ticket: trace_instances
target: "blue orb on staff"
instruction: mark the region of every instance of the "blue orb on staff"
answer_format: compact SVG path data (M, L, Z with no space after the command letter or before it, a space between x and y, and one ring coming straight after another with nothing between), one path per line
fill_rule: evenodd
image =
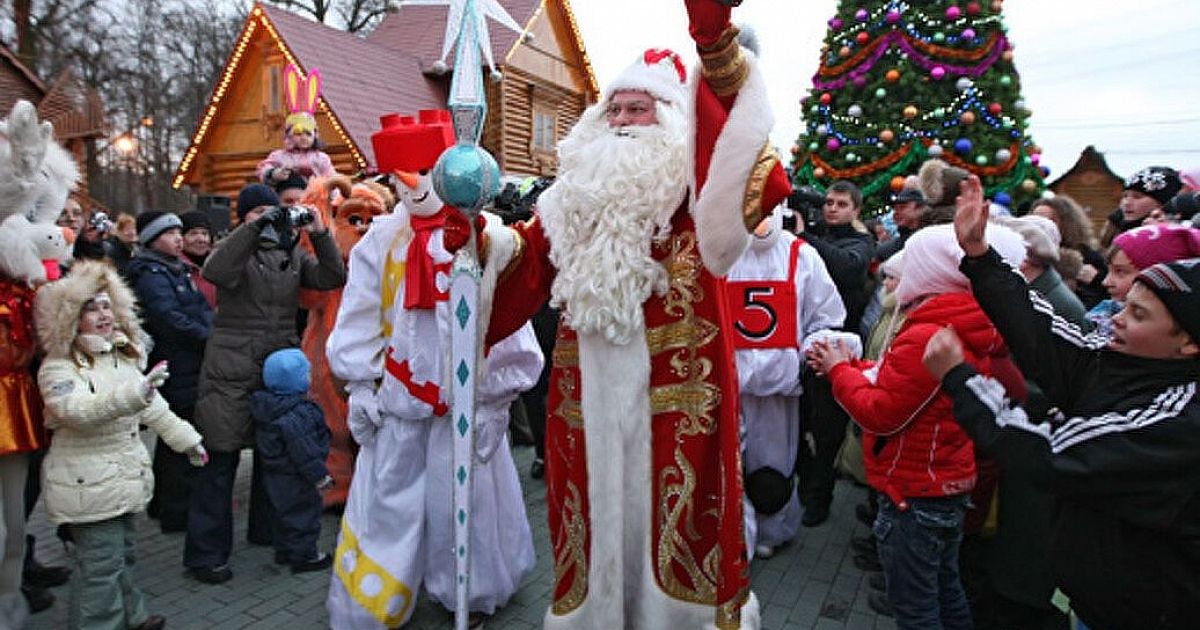
M432 172L432 178L435 191L444 202L454 206L471 215L477 214L498 192L500 179L500 171L496 161L489 152L477 145L458 144L444 151L436 163Z

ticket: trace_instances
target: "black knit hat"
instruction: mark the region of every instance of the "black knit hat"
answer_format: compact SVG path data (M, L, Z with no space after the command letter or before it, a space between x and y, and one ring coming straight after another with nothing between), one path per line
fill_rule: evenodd
M194 210L185 213L180 216L182 224L182 231L185 233L194 228L203 228L211 233L211 222L208 216L204 211Z
M1163 212L1167 215L1177 220L1184 221L1191 221L1197 214L1200 209L1200 194L1194 191L1190 191L1174 196L1163 208Z
M239 221L243 221L249 211L261 206L279 206L279 198L275 191L261 183L252 183L244 187L238 194L236 210Z
M164 211L151 210L139 214L136 218L136 225L139 242L143 247L149 247L158 237L169 229L182 227L182 222L177 215Z
M299 189L303 190L307 188L307 180L302 176L293 170L287 179L274 183L274 188L277 193L281 193L289 189Z
M1154 198L1161 206L1166 204L1182 189L1182 183L1177 171L1171 168L1162 166L1150 166L1138 171L1127 179L1124 186L1124 190L1132 190L1140 192Z
M1138 275L1135 281L1143 284L1157 295L1175 319L1176 323L1186 331L1195 343L1200 343L1200 258L1191 258L1167 263L1159 263L1145 269Z

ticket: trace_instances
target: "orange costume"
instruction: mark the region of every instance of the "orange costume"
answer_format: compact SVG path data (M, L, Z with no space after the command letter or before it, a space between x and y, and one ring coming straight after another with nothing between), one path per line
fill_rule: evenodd
M0 456L34 451L45 447L48 442L42 419L42 402L34 376L29 369L38 348L33 331L33 317L32 313L34 292L27 284L0 277L0 386Z
M346 422L347 406L344 383L331 374L325 350L327 337L334 327L342 293L340 288L329 292L302 291L302 306L309 311L308 324L302 339L302 349L312 365L311 392L313 399L322 409L332 434L330 449L326 465L336 484L322 495L325 507L344 505L351 483L358 446L353 440ZM347 177L317 178L310 182L302 202L317 208L330 229L344 260L348 263L350 252L366 232L375 216L390 212L395 202L391 192L384 186L369 181L351 185ZM312 249L306 237L303 242L305 247ZM340 196L332 195L336 189Z
M750 53L739 47L727 8L716 0L687 0L691 29L701 55L703 74L686 106L696 152L689 185L694 196L675 209L665 233L651 240L650 255L666 272L666 289L643 300L640 323L629 343L601 332L574 331L569 297L555 347L547 412L546 476L549 525L554 558L555 586L545 628L758 628L758 606L751 594L743 523L737 380L723 276L747 245L749 232L791 190L777 157L766 142L771 123L762 81ZM487 335L489 345L511 333L559 289L564 243L581 235L562 228L561 196L551 187L540 199L536 218L513 229L519 252L502 274ZM661 102L674 100L673 86L659 90L653 74L671 62L683 69L670 51L648 51L580 122L599 120L614 92L645 91ZM604 261L595 261L594 274L606 273ZM557 187L569 176L564 162Z

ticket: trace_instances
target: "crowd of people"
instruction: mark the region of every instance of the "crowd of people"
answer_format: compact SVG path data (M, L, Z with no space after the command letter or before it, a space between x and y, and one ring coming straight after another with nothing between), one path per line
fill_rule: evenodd
M690 30L701 59L694 87L675 53L651 49L622 73L560 143L558 178L514 203L533 210L519 222L502 211L470 219L440 200L430 174L437 156L454 142L435 111L374 147L385 179L355 183L338 178L321 146L314 117L320 74L295 77L283 147L266 158L236 198L236 228L216 236L205 212L146 211L113 219L66 194L74 174L44 183L43 197L13 210L78 237L57 256L21 261L0 250L0 317L4 338L0 626L14 628L55 601L50 589L70 581L70 628L157 630L167 624L139 590L133 570L138 514L146 508L164 534L184 533L183 568L202 585L233 580L234 479L246 448L253 457L247 538L295 573L327 570L330 626L356 629L404 625L421 593L453 612L456 598L451 388L466 377L450 361L449 264L469 246L482 265L480 374L476 382L468 605L470 627L479 627L511 598L534 566L535 549L508 437L511 408L522 407L538 444L530 476L545 480L554 575L546 628L758 628L762 619L748 569L827 521L839 476L869 487L856 513L872 534L851 540L856 565L872 573L870 607L905 629L1185 628L1200 616L1200 232L1195 224L1200 182L1163 165L1135 172L1097 239L1087 210L1063 194L1000 213L973 174L936 159L924 163L884 209L864 208L862 191L848 181L793 192L777 155L762 148L772 124L753 52L743 47L723 1L686 0ZM37 563L23 525L38 498L70 550L70 568ZM343 511L336 550L318 547L322 509ZM894 230L867 228L861 217L890 211Z

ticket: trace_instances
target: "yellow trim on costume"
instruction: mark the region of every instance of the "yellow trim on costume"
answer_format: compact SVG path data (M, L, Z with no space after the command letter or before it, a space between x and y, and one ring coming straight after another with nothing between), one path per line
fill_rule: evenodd
M404 278L406 267L407 246L398 250L397 245L402 241L412 236L412 231L407 226L399 230L388 247L384 263L381 286L381 306L380 310L381 324L384 339L391 339L393 331L392 320L392 309L395 303L400 286ZM399 261L394 257L400 255Z
M397 626L406 619L415 602L414 590L393 577L380 565L369 558L360 547L356 537L343 518L340 538L334 563L336 574L351 597L381 623L388 627ZM364 584L369 584L372 591L378 585L378 591L372 595L364 591ZM351 569L347 570L345 560L348 556L354 559ZM388 606L397 597L404 603L400 606ZM393 614L388 614L389 608L398 611Z
M762 200L768 180L774 168L780 161L779 155L768 141L763 147L757 156L746 185L742 210L744 225L748 232L753 232L767 213L772 212L772 208L762 208Z

